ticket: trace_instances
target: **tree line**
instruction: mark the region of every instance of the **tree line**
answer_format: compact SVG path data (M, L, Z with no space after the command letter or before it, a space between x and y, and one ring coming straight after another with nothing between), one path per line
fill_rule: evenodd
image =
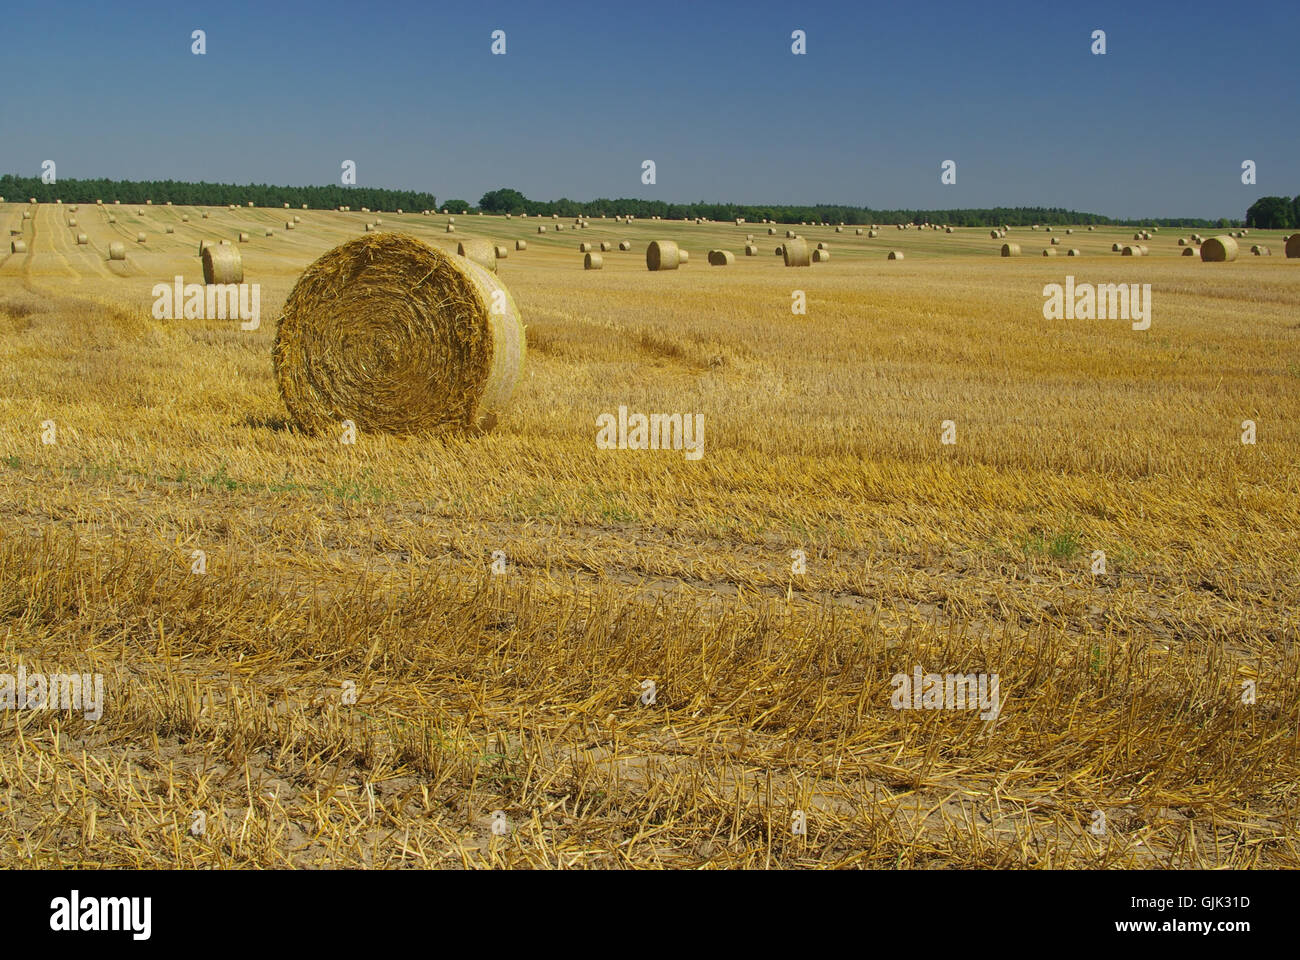
M1259 199L1248 209L1244 226L1249 228L1268 229L1287 229L1300 227L1300 194L1291 200L1285 197L1264 197Z
M199 206L245 205L251 200L257 207L278 207L287 202L295 209L306 203L309 209L332 209L342 205L388 211L435 209L435 195L426 192L350 186L275 186L264 184L239 185L168 180L160 181L123 181L104 179L60 179L53 183L45 183L38 177L3 175L0 179L0 195L11 201L35 198L44 204L61 198L65 203L93 203L101 198L106 205L118 200L125 204L141 204L150 199L154 203Z

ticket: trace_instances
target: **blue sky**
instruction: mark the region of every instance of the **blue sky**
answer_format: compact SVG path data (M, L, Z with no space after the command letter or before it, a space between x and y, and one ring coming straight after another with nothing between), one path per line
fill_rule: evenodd
M43 159L57 160L59 176L314 184L338 182L342 160L355 160L361 185L418 189L475 202L486 190L509 185L537 199L639 196L673 201L834 202L893 207L1059 206L1116 216L1240 216L1257 196L1300 194L1300 97L1294 75L1300 4L1291 0L1232 5L1195 0L1088 4L912 2L728 3L612 0L608 3L271 2L12 3L1 16L9 92L0 103L0 171L38 176ZM1089 53L1093 29L1107 31L1107 55ZM206 30L207 55L190 54L192 30ZM790 53L793 29L807 31L807 55ZM957 184L940 184L940 163L957 161ZM506 30L507 55L491 55L491 32ZM1258 185L1239 182L1244 159L1257 163ZM644 159L657 162L657 184L639 180Z

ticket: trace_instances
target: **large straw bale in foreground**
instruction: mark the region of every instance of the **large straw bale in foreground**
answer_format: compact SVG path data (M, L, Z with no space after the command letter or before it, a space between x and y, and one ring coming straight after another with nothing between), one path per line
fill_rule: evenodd
M1236 240L1230 236L1222 235L1207 239L1201 246L1201 259L1205 262L1228 262L1236 260L1239 250Z
M242 283L244 275L240 251L237 246L213 244L202 249L201 254L202 269L205 284L223 284Z
M811 266L810 252L807 241L803 238L789 239L783 246L782 252L785 266L789 267L796 266Z
M656 240L649 244L646 251L647 268L651 271L671 270L677 269L681 261L681 252L675 242L666 240Z
M525 350L524 331L516 305L498 278L471 259L449 255L401 233L364 234L330 251L308 267L292 290L278 322L273 358L278 385L289 414L299 426L311 432L337 431L342 421L351 419L361 431L412 433L438 429L489 430L522 378Z

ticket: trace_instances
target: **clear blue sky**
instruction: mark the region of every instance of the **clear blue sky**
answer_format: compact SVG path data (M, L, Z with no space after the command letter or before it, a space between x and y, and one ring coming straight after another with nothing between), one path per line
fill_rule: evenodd
M41 161L54 158L61 178L175 179L288 184L338 183L342 160L356 160L360 185L418 189L474 202L488 189L510 185L537 199L643 196L670 201L839 202L878 207L1060 206L1115 216L1240 216L1257 196L1300 194L1300 86L1296 78L1300 2L1284 0L1237 4L1197 0L1080 4L1045 2L732 2L657 0L449 3L418 0L155 2L15 3L2 11L7 91L0 103L0 172L39 175ZM940 163L957 161L957 185L940 185ZM1258 186L1239 182L1245 158L1258 163ZM192 30L207 31L207 55L190 54ZM790 34L806 30L808 55L792 56ZM1089 53L1093 29L1107 32L1107 55ZM490 33L506 30L507 55L490 54ZM639 182L644 159L657 163L657 185Z

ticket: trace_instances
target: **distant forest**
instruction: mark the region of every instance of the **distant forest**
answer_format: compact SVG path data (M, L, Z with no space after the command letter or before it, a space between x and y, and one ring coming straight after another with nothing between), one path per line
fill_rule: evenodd
M245 185L176 181L121 181L102 179L63 179L47 185L38 177L0 176L0 195L11 201L34 197L41 202L92 203L98 199L134 204L146 202L209 206L254 203L257 207L307 206L311 209L332 209L342 205L379 211L439 209L474 212L572 216L629 215L644 219L658 216L667 219L702 218L723 221L741 218L753 222L769 219L786 223L808 221L852 224L929 222L957 226L1098 225L1224 228L1238 225L1269 230L1300 227L1300 198L1264 197L1251 206L1242 220L1191 218L1116 218L1060 208L1028 207L942 210L882 209L831 204L799 205L778 204L676 203L628 198L616 199L536 201L509 187L487 192L476 205L460 199L444 200L440 206L433 193L352 186L298 186Z

